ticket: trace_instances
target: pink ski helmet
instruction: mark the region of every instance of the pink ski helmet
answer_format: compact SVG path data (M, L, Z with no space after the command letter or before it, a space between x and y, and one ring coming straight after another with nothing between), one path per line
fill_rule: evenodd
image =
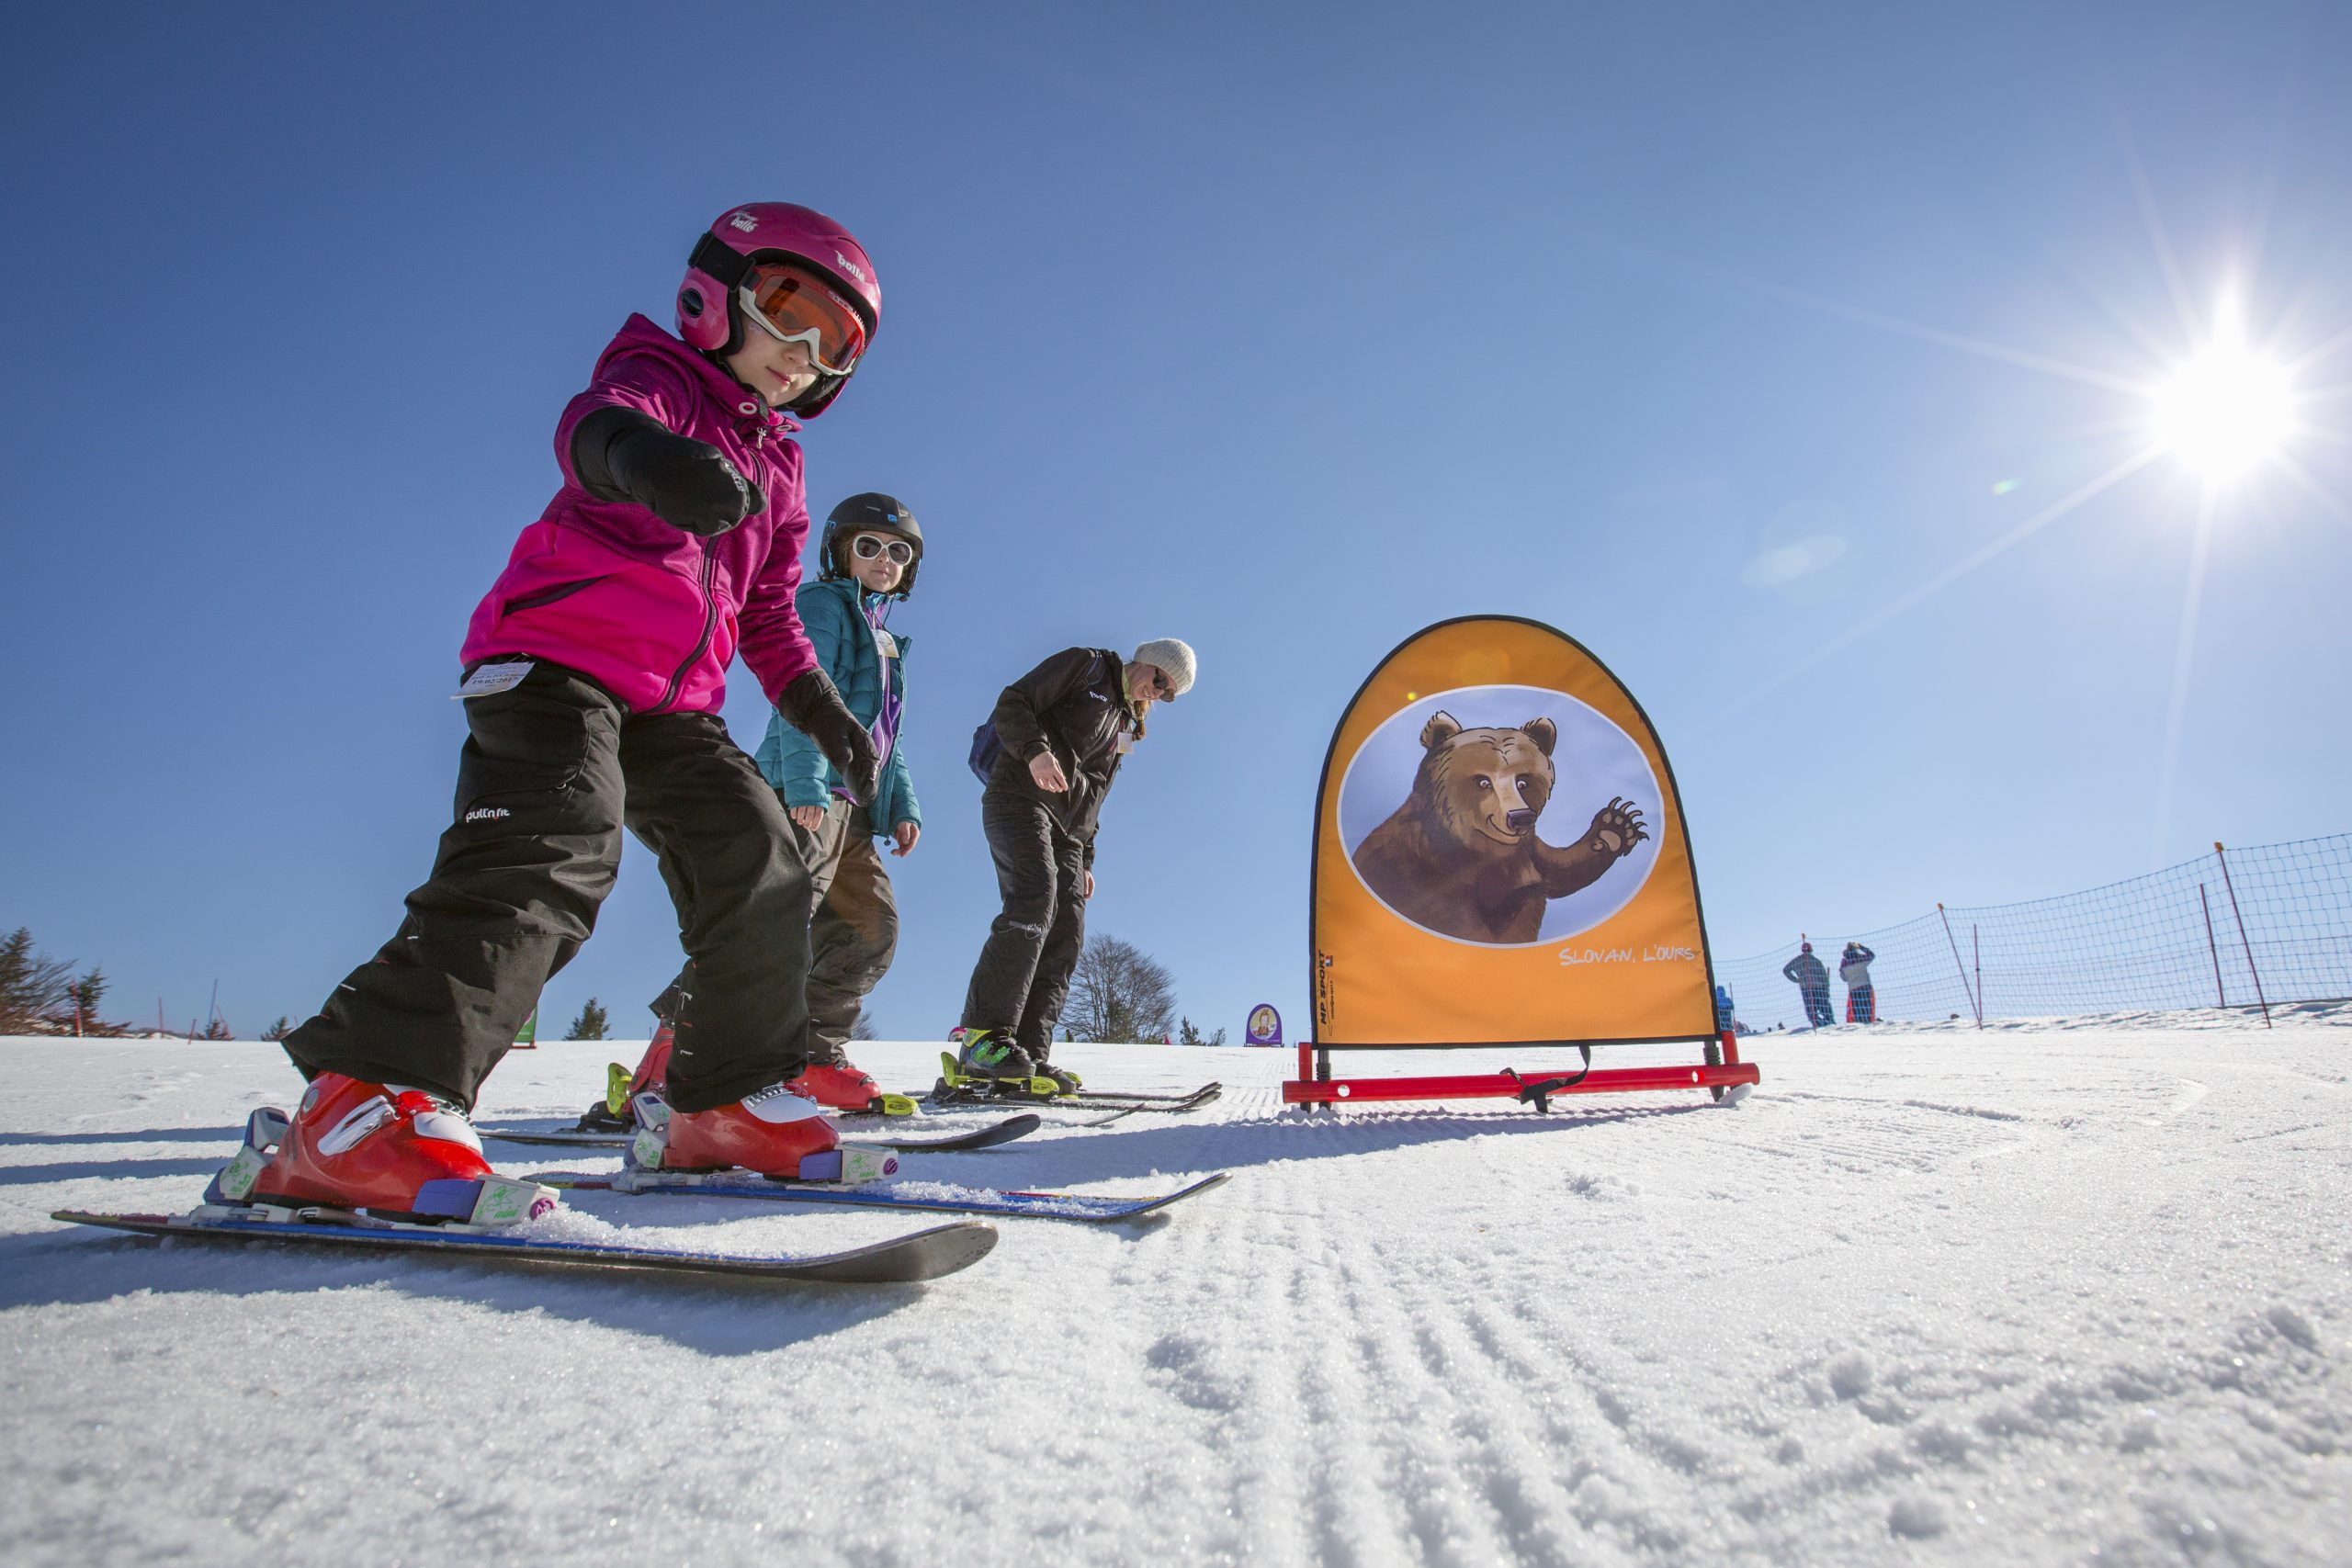
M863 321L869 342L878 329L881 297L874 266L857 240L834 220L810 209L790 203L759 202L738 207L722 215L695 244L677 299L676 323L680 337L695 349L722 357L740 349L745 326L735 293L751 268L759 262L789 262L829 282ZM815 417L830 404L848 378L825 376L790 407L803 417Z

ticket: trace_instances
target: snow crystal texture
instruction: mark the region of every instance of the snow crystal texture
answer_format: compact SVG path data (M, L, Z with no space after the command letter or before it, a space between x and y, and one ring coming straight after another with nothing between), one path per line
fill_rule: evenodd
M1689 1093L1561 1100L1551 1115L1494 1102L1352 1110L1308 1120L1279 1104L1291 1052L1078 1046L1059 1052L1097 1088L1229 1087L1207 1111L1046 1131L986 1152L907 1157L909 1179L1136 1194L1225 1168L1236 1179L1150 1222L1098 1228L1009 1219L989 1258L928 1287L786 1287L134 1239L51 1222L54 1208L173 1212L191 1205L252 1107L295 1099L300 1084L276 1048L255 1044L0 1042L12 1094L0 1106L0 1535L15 1565L185 1562L865 1564L1115 1563L2346 1563L2352 1540L2352 1011L2305 1008L2274 1031L2221 1013L1965 1028L1848 1028L1749 1043L1765 1084L1736 1109ZM938 1217L575 1192L568 1232L734 1252L823 1250L935 1223ZM614 1043L516 1052L492 1080L481 1119L552 1125L597 1096ZM1363 1074L1544 1065L1521 1055L1339 1057ZM935 1044L861 1047L888 1088L928 1085ZM598 1168L594 1152L492 1145L503 1169Z

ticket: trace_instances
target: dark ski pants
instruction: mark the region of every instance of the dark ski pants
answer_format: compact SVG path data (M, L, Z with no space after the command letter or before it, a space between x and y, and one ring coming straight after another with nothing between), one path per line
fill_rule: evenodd
M1801 987L1803 1004L1809 1023L1816 1027L1828 1027L1836 1021L1827 985Z
M812 1059L841 1059L866 998L888 971L895 954L899 927L894 892L867 809L836 796L814 834L790 824L795 844L809 873L815 907L809 924L811 959L807 987Z
M628 715L601 686L574 671L541 660L517 687L466 701L470 735L461 752L453 824L443 835L431 877L407 897L407 917L392 940L339 986L322 1010L284 1041L299 1067L434 1089L469 1106L537 1003L543 985L579 950L616 878L625 826L655 852L678 904L682 941L700 984L683 1007L668 1077L671 1104L686 1112L722 1106L800 1072L808 1045L808 880L775 795L714 714Z
M1874 989L1870 985L1849 987L1848 996L1847 1021L1870 1024L1875 1021Z
M982 797L982 823L997 871L1002 904L971 976L961 1021L965 1028L1009 1033L1023 1049L1041 1060L1047 1056L1084 939L1087 842L1068 831L1046 806L1017 794L989 790Z
M807 930L810 955L805 1002L810 1022L809 1059L820 1062L842 1061L865 998L891 966L899 926L894 892L865 808L836 795L813 833L786 818L790 846L808 874L814 908ZM675 1019L683 998L695 987L696 971L690 964L651 1006L658 1018Z

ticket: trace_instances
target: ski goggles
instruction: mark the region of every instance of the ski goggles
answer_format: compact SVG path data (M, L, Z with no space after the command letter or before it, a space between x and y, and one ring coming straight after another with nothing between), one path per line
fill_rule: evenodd
M846 377L852 373L866 344L865 328L855 311L823 282L798 269L774 265L752 267L739 288L739 302L749 319L780 342L804 344L815 369L827 376Z
M861 534L851 541L851 551L857 559L869 560L887 556L889 561L901 566L909 564L913 560L915 552L911 545L901 539L888 539L873 534Z

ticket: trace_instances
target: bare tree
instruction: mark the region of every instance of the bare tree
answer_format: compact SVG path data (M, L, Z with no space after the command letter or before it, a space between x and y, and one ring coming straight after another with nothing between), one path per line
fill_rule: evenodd
M1092 1042L1159 1041L1170 1034L1176 1016L1171 972L1133 945L1114 937L1099 934L1089 939L1074 972L1064 1021L1079 1040Z

